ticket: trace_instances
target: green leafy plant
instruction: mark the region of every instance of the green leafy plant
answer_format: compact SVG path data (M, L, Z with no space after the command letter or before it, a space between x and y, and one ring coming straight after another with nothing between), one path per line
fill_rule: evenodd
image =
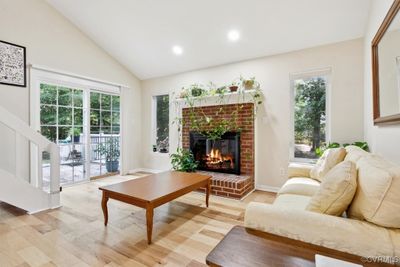
M195 161L193 154L190 151L186 149L178 148L176 152L176 153L170 155L171 159L171 163L172 165L174 170L186 172L194 172L199 164Z
M260 87L259 81L258 83L255 78L256 77L253 77L246 79L241 76L240 79L242 87L246 90L257 89L261 88Z
M69 134L72 136L79 136L81 133L80 129L78 128L71 128Z
M119 142L118 138L114 137L111 137L103 143L100 143L98 147L95 151L106 157L106 161L110 162L113 161L118 161L120 156L120 149Z
M321 157L326 150L332 148L339 148L340 146L340 144L335 142L334 143L330 143L326 146L323 146L316 148L315 152L318 157Z
M322 146L317 148L316 151L316 155L319 157L321 157L324 152L328 149L333 148L338 148L342 146L345 147L352 145L359 147L364 150L368 152L369 151L369 147L367 142L362 141L358 141L350 144L348 143L341 145L340 144L336 142L332 143L330 143L326 146Z

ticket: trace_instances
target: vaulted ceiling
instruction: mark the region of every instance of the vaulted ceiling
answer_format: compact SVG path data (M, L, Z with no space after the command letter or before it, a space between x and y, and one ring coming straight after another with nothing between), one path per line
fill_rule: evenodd
M50 4L79 28L100 46L139 78L144 79L161 76L275 54L362 37L367 22L370 0L197 0L46 0ZM227 38L227 31L235 29L241 34L238 42L230 42ZM183 47L183 55L176 55L171 51L174 44Z

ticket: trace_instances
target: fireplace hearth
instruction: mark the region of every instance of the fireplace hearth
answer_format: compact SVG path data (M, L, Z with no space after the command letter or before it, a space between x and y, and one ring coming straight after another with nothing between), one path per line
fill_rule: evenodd
M198 169L202 170L236 174L240 174L240 133L236 132L227 132L219 140L211 140L200 133L196 132L190 132L190 147L195 159L199 164Z

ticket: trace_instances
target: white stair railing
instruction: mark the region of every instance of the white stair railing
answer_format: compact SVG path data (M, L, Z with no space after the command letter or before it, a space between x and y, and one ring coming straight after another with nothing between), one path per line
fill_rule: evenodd
M16 168L15 176L20 179L27 180L26 177L21 177L20 168L19 164L21 158L19 154L21 150L21 139L25 138L30 142L31 154L31 171L31 176L29 180L30 184L35 187L46 191L51 194L58 194L60 191L60 168L59 149L56 144L52 142L31 128L26 123L10 112L1 106L0 107L0 122L15 132L15 152L16 158L15 162ZM49 188L43 188L42 159L43 152L49 153L50 157L50 167Z

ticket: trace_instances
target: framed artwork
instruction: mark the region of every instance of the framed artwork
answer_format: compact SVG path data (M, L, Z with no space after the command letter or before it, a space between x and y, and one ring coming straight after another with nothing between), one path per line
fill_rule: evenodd
M3 84L15 86L26 87L26 49L25 47L3 41L0 40L0 84Z

